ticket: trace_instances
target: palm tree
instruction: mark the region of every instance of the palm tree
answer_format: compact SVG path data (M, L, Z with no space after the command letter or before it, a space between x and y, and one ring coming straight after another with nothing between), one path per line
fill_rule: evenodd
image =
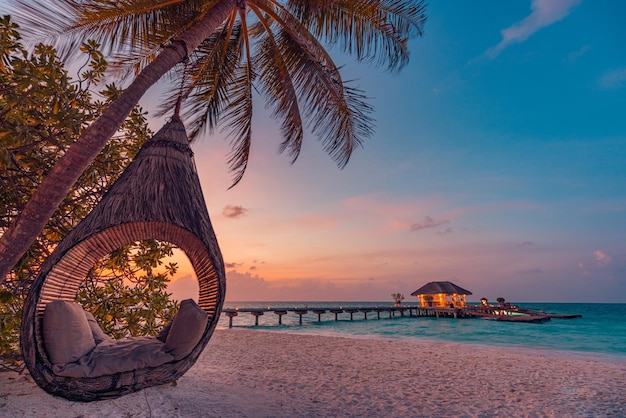
M181 79L180 97L186 99L184 111L194 137L221 124L230 130L232 145L228 163L234 174L233 185L241 180L247 164L251 141L252 95L254 87L259 91L281 125L282 140L279 150L286 151L293 161L297 158L303 138L303 126L309 126L322 142L325 149L341 168L345 166L354 150L372 133L371 109L362 92L350 87L342 80L338 68L322 45L322 40L338 45L361 61L384 65L390 70L398 70L409 60L408 39L422 34L425 6L422 0L131 0L113 2L107 0L18 0L17 16L26 21L30 29L42 34L60 34L62 52L72 51L87 37L99 41L105 53L114 53L123 69L135 69L137 76L118 99L110 105L101 117L85 129L79 138L57 162L34 193L16 221L0 238L0 283L33 241L84 169L91 163L146 91L163 76L174 69ZM182 70L176 66L186 62Z
M401 306L402 301L405 299L404 295L400 293L392 293L391 296L394 301L396 307L397 305L397 307Z

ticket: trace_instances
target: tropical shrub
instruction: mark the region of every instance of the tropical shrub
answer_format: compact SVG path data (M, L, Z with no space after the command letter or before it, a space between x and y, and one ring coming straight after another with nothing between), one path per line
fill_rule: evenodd
M109 84L97 95L92 91L100 82L107 65L95 42L86 42L80 47L87 60L75 81L71 78L52 47L40 44L29 53L22 44L18 27L9 16L0 17L0 185L0 236L14 222L31 195L47 172L87 125L100 115L105 107L122 92L113 84ZM143 110L136 106L118 132L79 179L47 224L45 228L0 286L0 367L20 368L18 340L22 307L29 288L43 261L60 241L95 205L151 134ZM155 334L162 324L171 318L177 306L167 292L167 282L176 269L176 264L162 265L162 259L173 251L170 244L153 241L146 241L124 247L99 262L81 288L77 299L99 319L102 327L116 336Z

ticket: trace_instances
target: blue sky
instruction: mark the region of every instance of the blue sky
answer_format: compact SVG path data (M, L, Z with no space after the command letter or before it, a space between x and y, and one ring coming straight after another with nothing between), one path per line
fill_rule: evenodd
M343 170L338 170L311 135L295 165L277 153L279 138L276 125L258 105L250 165L242 183L227 192L230 178L225 165L226 143L218 136L204 139L194 147L206 198L228 268L227 300L391 300L390 293L400 292L407 296L428 281L449 280L475 293L469 299L505 297L509 301L568 302L626 302L626 53L625 3L620 1L519 0L511 1L442 1L429 3L424 37L411 40L411 62L397 75L356 63L353 59L335 54L338 64L344 65L344 79L351 79L366 92L375 108L376 132ZM177 296L194 291L191 277L183 277L171 286Z

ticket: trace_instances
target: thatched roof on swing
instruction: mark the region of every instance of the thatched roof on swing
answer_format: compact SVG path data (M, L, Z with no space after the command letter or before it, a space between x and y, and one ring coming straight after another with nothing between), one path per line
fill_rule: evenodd
M37 383L50 393L76 400L91 400L114 397L152 385L165 383L176 379L192 365L208 341L216 325L225 295L225 279L224 264L209 217L184 126L180 120L176 119L168 123L144 145L132 162L89 215L61 241L49 258L43 263L41 271L31 287L24 309L21 339L23 356L27 365ZM195 270L199 283L199 305L210 317L204 336L189 356L181 360L144 373L132 372L127 376L115 376L115 382L87 378L77 383L75 379L58 377L52 374L41 336L41 319L46 303L58 299L71 301L75 299L78 287L98 260L124 245L147 239L156 239L174 244L185 252Z

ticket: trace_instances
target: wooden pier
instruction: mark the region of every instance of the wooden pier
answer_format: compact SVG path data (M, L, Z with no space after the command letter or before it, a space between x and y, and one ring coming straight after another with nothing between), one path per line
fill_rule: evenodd
M430 307L406 305L400 306L372 307L300 307L286 308L282 307L276 308L223 308L221 312L229 318L229 328L233 327L233 318L244 313L249 313L255 317L255 326L259 325L259 317L267 313L272 313L278 317L278 324L282 326L282 317L290 313L297 315L299 324L303 324L303 316L309 313L317 315L317 322L321 322L323 315L329 314L334 315L334 321L340 321L339 314L348 314L351 321L357 319L367 320L375 316L367 314L376 314L375 319L381 319L381 313L383 317L392 318L396 316L450 318L479 318L497 321L533 323L547 322L552 318L577 318L582 316L577 314L561 314L547 313L535 310L522 308L515 306L509 306L505 308L493 306L474 305L463 307Z
M299 316L298 321L300 325L303 323L303 315L310 313L317 315L317 321L321 323L323 315L330 314L334 315L334 321L340 321L339 314L345 314L349 315L349 320L361 319L366 320L372 318L381 319L381 313L383 318L392 318L396 316L402 317L406 316L417 317L471 318L476 317L493 317L497 315L480 310L476 310L471 307L460 308L440 307L407 306L373 307L307 307L303 308L299 307L287 308L228 308L222 309L222 313L229 318L229 328L233 327L233 318L244 313L249 313L255 317L255 325L258 326L259 321L259 317L267 313L278 315L278 324L282 325L282 316L292 313Z

